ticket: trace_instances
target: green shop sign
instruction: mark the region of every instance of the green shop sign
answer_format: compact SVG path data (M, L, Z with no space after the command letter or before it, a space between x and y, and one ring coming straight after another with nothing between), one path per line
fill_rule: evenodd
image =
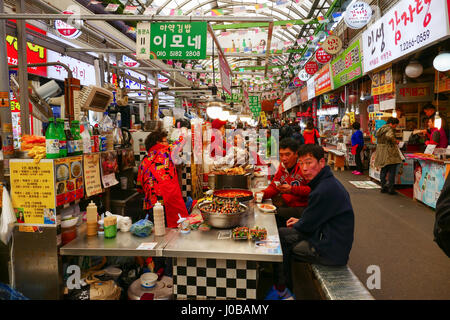
M361 51L360 46L360 41L358 40L352 44L341 54L335 59L331 63L331 67L332 77L335 90L336 89L361 77L362 75Z
M259 116L259 115L261 111L261 107L260 100L259 96L249 96L249 107L251 111L255 116Z
M150 59L174 59L178 60L185 59L193 60L206 58L207 36L207 22L201 22L179 23L177 22L165 22L161 23L151 23L150 32Z
M231 102L235 103L239 103L243 101L243 95L240 93L233 93L232 96L225 92L224 97L225 95L226 103L231 103Z

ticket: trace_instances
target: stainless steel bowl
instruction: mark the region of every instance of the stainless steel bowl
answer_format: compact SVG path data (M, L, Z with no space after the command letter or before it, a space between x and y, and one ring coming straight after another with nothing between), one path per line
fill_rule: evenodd
M199 205L199 208L205 221L211 226L215 228L224 229L231 228L236 226L240 224L240 221L243 216L248 213L248 207L240 202L240 206L243 210L241 212L233 214L221 214L213 213L206 211L203 207L212 202L203 202L203 203Z

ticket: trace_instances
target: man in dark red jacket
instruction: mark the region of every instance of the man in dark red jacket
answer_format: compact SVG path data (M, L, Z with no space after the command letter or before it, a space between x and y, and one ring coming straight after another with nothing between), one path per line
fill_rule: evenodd
M300 218L302 213L308 202L308 196L311 190L307 183L305 178L298 163L298 151L299 145L297 141L292 138L285 138L280 142L279 153L281 163L273 179L268 187L264 191L264 199L273 198L281 194L282 204L278 204L276 200L273 202L278 206L276 218L278 227L282 227L286 226L286 222L290 217Z

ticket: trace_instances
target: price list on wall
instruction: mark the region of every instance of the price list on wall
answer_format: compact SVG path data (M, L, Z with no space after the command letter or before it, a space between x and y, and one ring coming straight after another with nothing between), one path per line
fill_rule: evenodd
M100 175L99 161L100 159L99 154L94 154L90 155L84 155L84 165L85 185L86 193L87 197L98 194L102 192L101 180Z
M35 224L56 225L55 196L55 182L53 161L43 159L37 164L32 160L21 160L13 159L10 161L11 183L11 194L12 202L18 223Z

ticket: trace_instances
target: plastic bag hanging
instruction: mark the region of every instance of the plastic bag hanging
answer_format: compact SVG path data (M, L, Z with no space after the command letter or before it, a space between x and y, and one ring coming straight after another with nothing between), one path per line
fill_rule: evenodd
M2 213L0 219L0 240L6 245L7 245L11 237L14 227L15 222L16 224L16 219L13 208L11 200L9 193L6 188L3 189L2 204Z

